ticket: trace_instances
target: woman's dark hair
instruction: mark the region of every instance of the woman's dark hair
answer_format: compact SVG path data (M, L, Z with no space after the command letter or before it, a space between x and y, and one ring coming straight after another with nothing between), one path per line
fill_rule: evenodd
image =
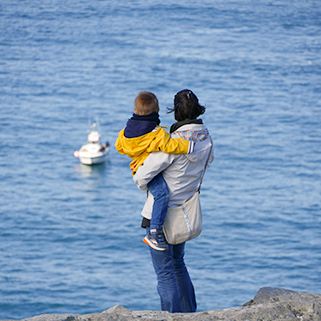
M181 121L189 119L192 120L192 119L196 119L197 117L205 112L205 107L200 105L197 97L191 90L185 89L176 94L174 100L174 108L168 108L168 113L174 112L174 116L177 121Z

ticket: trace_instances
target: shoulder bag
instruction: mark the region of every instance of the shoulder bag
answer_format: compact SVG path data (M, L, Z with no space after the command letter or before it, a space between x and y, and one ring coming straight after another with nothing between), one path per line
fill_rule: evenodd
M199 186L192 197L179 207L168 208L163 227L164 232L166 239L168 243L173 245L182 243L192 239L196 237L201 233L202 229L202 212L199 197L200 190L202 182L205 172L211 153L213 145L211 145L209 155L207 160L205 166L200 182Z

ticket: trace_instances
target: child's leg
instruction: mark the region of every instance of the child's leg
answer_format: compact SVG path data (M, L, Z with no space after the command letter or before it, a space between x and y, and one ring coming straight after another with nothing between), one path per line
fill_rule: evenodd
M163 225L167 210L169 199L169 195L167 185L161 173L156 176L149 183L147 186L149 191L151 192L154 198L154 202L151 221L150 224L150 229L162 229L162 225Z

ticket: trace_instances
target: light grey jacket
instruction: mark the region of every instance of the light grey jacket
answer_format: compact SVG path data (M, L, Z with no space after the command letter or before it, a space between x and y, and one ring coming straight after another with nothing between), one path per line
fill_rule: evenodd
M177 155L164 153L160 151L151 153L137 171L133 178L138 187L142 190L147 190L147 185L157 174L161 172L167 184L169 192L169 207L174 207L179 206L192 197L200 182L205 166L206 162L209 156L208 167L214 158L214 146L212 149L211 155L209 155L212 143L212 139L209 135L205 140L197 141L198 133L207 132L205 125L201 124L190 124L182 126L176 131L171 134L172 138L182 137L182 134L192 135L195 144L193 154L181 154ZM152 194L148 192L148 195L141 215L148 219L152 218L153 198Z

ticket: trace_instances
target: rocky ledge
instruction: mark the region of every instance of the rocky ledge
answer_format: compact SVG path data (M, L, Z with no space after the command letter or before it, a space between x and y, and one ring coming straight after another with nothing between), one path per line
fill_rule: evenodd
M298 292L282 289L265 287L260 289L253 299L242 306L234 308L192 313L172 313L157 311L132 311L124 307L117 305L101 313L88 314L84 315L58 314L50 314L37 316L23 320L25 321L119 321L138 320L167 321L180 321L197 320L201 321L214 320L243 321L268 321L277 320L281 321L302 320L321 320L321 294Z

